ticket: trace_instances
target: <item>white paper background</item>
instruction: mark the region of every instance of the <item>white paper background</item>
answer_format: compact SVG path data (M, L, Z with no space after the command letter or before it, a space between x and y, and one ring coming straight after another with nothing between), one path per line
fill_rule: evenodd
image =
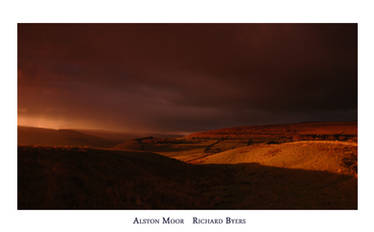
M195 1L158 0L140 1L76 1L72 0L58 1L2 1L0 5L1 28L0 39L1 68L0 85L1 116L0 139L2 146L0 168L0 231L160 231L225 231L229 230L244 231L374 231L373 200L374 195L373 186L374 155L372 147L374 137L373 116L373 84L374 52L373 19L372 15L373 7L370 1L292 1ZM90 211L82 210L48 211L17 211L17 159L16 155L17 139L17 24L22 22L193 22L314 22L359 23L359 166L359 210L335 211L307 210L303 211L271 210L264 211L252 210L238 210L234 211L212 210L165 211L161 210L122 210ZM246 218L247 225L191 225L192 216L203 217L231 217ZM185 219L185 225L133 225L132 220L136 217L148 217L179 216Z

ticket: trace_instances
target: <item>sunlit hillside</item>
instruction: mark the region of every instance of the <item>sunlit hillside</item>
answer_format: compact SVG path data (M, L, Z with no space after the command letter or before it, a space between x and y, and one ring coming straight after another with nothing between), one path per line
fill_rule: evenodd
M243 147L211 155L194 161L194 163L207 164L227 164L250 163L258 163L262 165L277 167L299 169L325 171L336 173L356 175L357 171L357 144L352 142L328 141L298 141L300 142L295 142L279 144L256 145Z

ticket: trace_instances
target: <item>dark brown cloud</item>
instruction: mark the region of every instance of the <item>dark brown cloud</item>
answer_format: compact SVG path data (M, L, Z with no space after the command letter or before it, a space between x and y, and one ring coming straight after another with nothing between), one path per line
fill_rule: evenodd
M59 127L87 127L123 130L178 131L192 131L212 128L264 123L274 123L313 120L357 120L357 24L351 24L20 24L18 32L19 94L19 117L25 122L56 122Z

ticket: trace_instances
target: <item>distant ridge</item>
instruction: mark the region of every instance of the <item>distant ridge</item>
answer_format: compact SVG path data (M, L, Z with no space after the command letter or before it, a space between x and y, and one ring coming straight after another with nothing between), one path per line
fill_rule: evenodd
M63 129L59 130L43 128L31 127L18 126L18 145L28 145L51 146L80 146L103 147L110 147L115 145L115 141L102 138L97 136L85 134L81 132L75 130L67 129Z
M266 137L273 136L277 136L281 135L286 137L299 136L315 135L330 136L347 135L345 136L357 137L357 122L301 122L299 123L288 124L266 125L246 126L218 129L194 133L186 136L188 138L242 138L244 139L251 138L255 135L257 137L261 136Z

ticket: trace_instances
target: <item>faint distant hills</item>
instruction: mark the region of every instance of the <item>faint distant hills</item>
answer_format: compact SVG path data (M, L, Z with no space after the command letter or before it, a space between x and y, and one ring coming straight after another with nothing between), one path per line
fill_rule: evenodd
M137 138L145 136L144 134L139 134L123 133L100 130L69 129L54 129L22 126L18 126L18 145L26 145L49 146L81 146L96 147L109 148L121 143L126 140L131 139ZM148 134L153 136L168 137L176 137L179 135L170 135L152 134Z
M100 137L83 133L76 130L65 129L59 130L42 128L28 127L18 126L18 145L28 145L51 146L80 146L103 147L110 147L116 144L116 140L107 139Z

